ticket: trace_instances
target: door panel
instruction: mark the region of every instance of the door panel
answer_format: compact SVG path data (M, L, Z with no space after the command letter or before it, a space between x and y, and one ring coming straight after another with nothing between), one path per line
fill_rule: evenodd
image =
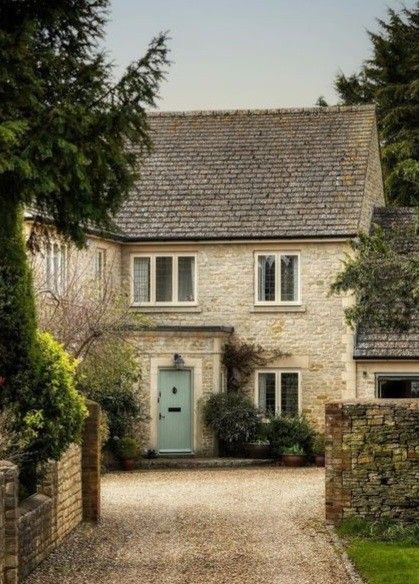
M159 418L158 422L159 436L159 452L192 452L192 401L191 370L160 369L158 375L159 407Z

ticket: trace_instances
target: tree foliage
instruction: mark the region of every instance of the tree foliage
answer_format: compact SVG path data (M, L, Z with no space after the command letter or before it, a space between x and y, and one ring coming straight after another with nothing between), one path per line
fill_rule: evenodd
M346 321L354 328L361 323L363 327L399 331L405 331L410 328L413 316L419 308L419 258L417 253L409 253L410 246L417 237L413 225L410 234L405 230L395 229L384 231L376 225L370 235L362 234L351 243L352 252L346 255L343 268L336 278L331 289L333 293L355 293L355 303L345 309Z
M368 32L372 45L372 55L361 67L359 71L347 76L341 72L335 79L335 87L342 103L350 105L370 103L376 103L379 133L382 147L382 155L385 189L388 202L400 206L419 206L419 66L419 3L412 10L405 8L398 12L389 8L387 20L378 20L381 29L376 33Z
M112 67L100 45L104 32L109 0L57 0L53 2L39 2L24 0L3 0L0 6L0 195L14 202L36 207L39 212L52 219L58 230L81 245L85 239L85 230L89 226L108 228L112 226L112 216L126 196L136 174L139 158L151 147L146 116L145 107L153 107L167 61L166 35L161 34L152 41L145 55L130 65L119 80L114 81Z
M139 368L134 350L131 345L118 339L104 337L92 349L81 362L77 371L77 383L80 390L89 398L99 403L107 415L110 438L121 437L135 433L136 426L141 419L142 412L139 397Z
M101 47L109 2L105 0L56 0L52 2L29 0L3 0L0 4L0 331L0 364L1 410L11 404L18 404L18 418L26 430L34 430L32 451L56 456L72 433L77 438L77 424L70 426L56 421L61 408L55 401L55 366L44 367L47 356L43 337L37 338L32 282L22 237L22 215L24 207L31 207L54 223L59 232L81 247L85 241L86 227L112 228L112 216L126 196L135 177L140 159L151 147L145 108L153 107L168 59L166 34L161 34L152 41L145 55L130 65L119 80L114 79L112 67Z

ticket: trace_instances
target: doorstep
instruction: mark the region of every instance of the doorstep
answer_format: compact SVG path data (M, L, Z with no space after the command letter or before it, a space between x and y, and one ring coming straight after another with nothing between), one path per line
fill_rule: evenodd
M210 458L188 457L183 456L177 458L160 456L153 459L142 459L136 462L136 468L141 469L149 469L172 468L176 469L183 468L189 469L200 468L231 468L257 466L265 466L275 463L272 459L227 458Z

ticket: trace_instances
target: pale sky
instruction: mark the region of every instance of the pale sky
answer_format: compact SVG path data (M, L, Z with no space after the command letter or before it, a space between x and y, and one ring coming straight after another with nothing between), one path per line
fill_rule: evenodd
M335 75L341 68L345 73L352 73L368 55L370 44L365 30L377 29L376 18L385 18L387 6L400 10L401 2L392 0L250 0L112 0L109 26L107 30L106 47L119 72L132 60L143 54L150 39L161 31L169 31L172 64L162 88L159 110L182 110L295 107L312 106L321 94L331 103L337 103L332 83ZM414 0L406 0L405 5L412 8L415 4Z

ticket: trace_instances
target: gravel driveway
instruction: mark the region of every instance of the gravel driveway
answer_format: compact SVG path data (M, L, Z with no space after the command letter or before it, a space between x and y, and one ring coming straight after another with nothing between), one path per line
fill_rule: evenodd
M349 580L324 527L324 473L322 469L288 469L267 467L263 468L147 471L106 475L103 480L103 519L98 528L82 525L48 559L28 580L27 584L108 584L150 583L203 584L219 583L343 584L348 584Z

